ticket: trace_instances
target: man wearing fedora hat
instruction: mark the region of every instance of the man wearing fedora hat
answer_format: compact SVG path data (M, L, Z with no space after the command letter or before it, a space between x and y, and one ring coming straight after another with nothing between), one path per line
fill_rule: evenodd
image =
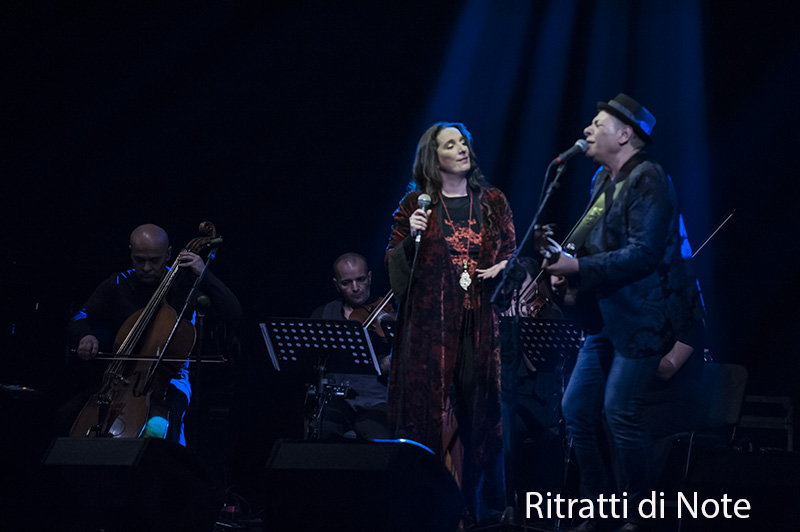
M585 215L567 239L567 253L545 261L544 270L551 274L555 291L562 292L568 284L576 293L587 334L562 401L567 430L572 439L580 471L582 496L593 500L614 495L627 502L627 516L619 530L630 532L650 529L654 524L639 516L639 502L654 489L648 466L649 439L645 424L644 399L662 356L675 344L676 336L702 316L678 308L694 278L682 257L677 200L670 178L659 165L648 160L642 149L652 142L651 136L656 120L648 110L631 97L621 93L610 101L597 103L598 113L584 131L588 147L585 154L601 165L593 178L591 199ZM598 447L600 421L603 410L612 441L616 489ZM574 529L582 532L609 529L613 524L592 518Z

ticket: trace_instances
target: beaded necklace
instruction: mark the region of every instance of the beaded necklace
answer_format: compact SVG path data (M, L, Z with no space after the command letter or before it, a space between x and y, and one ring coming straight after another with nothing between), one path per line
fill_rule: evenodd
M468 261L471 242L468 234L467 236L467 245L462 260L464 271L460 274L459 284L463 290L467 291L472 282L468 269L469 262ZM470 228L472 224L473 208L473 196L468 186L467 191L470 199L468 224L467 222L467 228ZM449 214L446 204L443 199L442 195L440 190L439 194L440 200L444 209L446 217L455 232L455 226L452 219Z

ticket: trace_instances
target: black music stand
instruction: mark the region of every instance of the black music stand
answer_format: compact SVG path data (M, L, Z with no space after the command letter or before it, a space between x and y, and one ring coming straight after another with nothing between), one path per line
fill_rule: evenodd
M380 325L385 337L391 346L393 343L395 332L396 320L386 319L380 321Z
M333 396L346 394L348 390L328 385L326 377L327 372L381 376L381 370L369 334L358 321L288 318L270 318L264 323L259 324L274 368L279 372L304 373L316 372L316 385L317 405L310 421L308 439L319 439L319 421L326 405Z
M583 342L583 332L573 320L558 319L518 318L519 327L518 332L518 343L522 355L529 364L538 371L558 371L564 378L571 370L579 349ZM562 378L562 393L566 382Z
M575 362L578 351L583 342L583 332L576 324L574 320L529 318L516 316L500 318L502 371L503 420L508 430L504 430L504 444L506 448L506 474L508 490L507 495L512 504L513 516L518 510L517 486L515 479L520 468L517 446L516 442L518 397L516 380L523 362L528 369L528 375L535 371L540 375L548 373L558 373L560 382L558 388L556 405L560 405L569 375ZM563 424L560 424L559 432L563 443Z

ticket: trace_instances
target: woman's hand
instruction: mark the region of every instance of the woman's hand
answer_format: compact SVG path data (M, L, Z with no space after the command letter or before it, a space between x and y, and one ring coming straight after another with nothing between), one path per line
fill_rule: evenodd
M504 260L486 269L476 269L475 271L479 279L489 279L494 278L504 270L508 260Z
M423 211L422 209L418 209L413 212L409 219L411 230L411 236L415 238L417 234L424 232L427 228L428 222L428 218L431 211Z

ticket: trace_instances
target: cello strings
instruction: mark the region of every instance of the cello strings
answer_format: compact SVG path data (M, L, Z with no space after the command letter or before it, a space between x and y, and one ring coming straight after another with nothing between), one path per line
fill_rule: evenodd
M118 349L116 355L122 357L109 365L104 375L104 385L112 374L120 374L126 357L130 357L136 345L144 333L145 329L157 312L179 271L179 259L177 256L171 268L160 284L128 334ZM197 246L205 239L201 238L194 238L183 249L195 253ZM162 353L166 350L166 345Z
M129 357L132 353L133 349L143 334L145 328L144 324L149 324L157 309L163 299L173 280L177 271L178 258L177 257L171 269L159 285L154 295L145 307L131 330L121 344L117 352L118 356ZM119 373L125 361L125 359L116 361L108 367L113 369L115 373Z

